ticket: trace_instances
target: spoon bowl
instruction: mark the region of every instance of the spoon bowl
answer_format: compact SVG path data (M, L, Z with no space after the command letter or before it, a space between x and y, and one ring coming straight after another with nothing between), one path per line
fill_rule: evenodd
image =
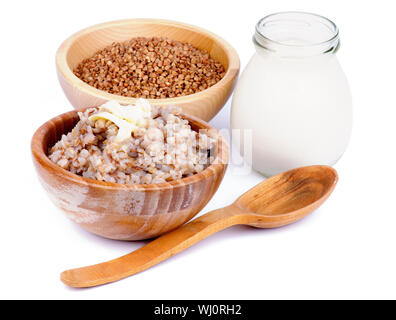
M64 271L61 275L61 280L66 284L73 287L90 287L116 281L144 270L166 259L191 246L197 242L217 232L234 225L243 224L261 228L271 228L283 226L294 222L306 216L320 206L329 196L337 183L338 177L336 172L333 168L326 166L310 166L291 170L272 177L259 184L241 196L232 204L224 208L218 209L201 216L177 229L172 231L131 253L116 259L95 265Z
M338 179L337 173L333 168L326 166L311 166L289 171L273 177L259 184L238 198L233 205L241 209L242 211L251 213L254 217L255 221L248 224L255 227L266 228L279 227L296 221L313 211L325 201L332 191L335 186Z

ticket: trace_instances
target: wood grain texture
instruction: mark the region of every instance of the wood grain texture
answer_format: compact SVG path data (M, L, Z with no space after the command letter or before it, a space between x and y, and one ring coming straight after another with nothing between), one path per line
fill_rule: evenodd
M152 105L177 105L181 107L184 113L192 115L207 121L213 118L224 105L229 97L234 87L240 68L239 58L236 52L225 40L210 32L200 28L186 24L172 21L151 19L135 19L104 23L85 29L71 36L59 48L56 55L56 64L59 81L67 97L76 110L80 110L95 105L100 105L109 100L115 100L122 104L134 104L137 99L111 94L92 87L75 76L72 71L82 60L91 56L97 51L114 42L122 42L138 36L149 37L158 36L192 44L197 48L207 50L212 57L224 65L226 72L224 78L213 86L203 91L187 96L163 99L148 99Z
M32 139L31 146L33 160L41 183L55 205L65 212L70 219L87 230L91 232L107 238L123 240L137 240L155 237L175 228L194 217L206 204L216 191L224 175L228 162L228 145L219 133L217 142L218 144L217 157L214 163L200 173L186 178L159 184L120 184L104 182L85 178L63 169L51 161L47 156L48 148L53 146L61 137L65 133L70 132L79 119L76 111L72 111L54 118L42 125L35 133ZM193 130L201 129L216 130L205 122L192 116L182 115L184 119L188 120Z
M166 259L191 246L201 240L217 232L234 225L243 224L261 228L271 228L283 226L294 222L306 216L320 206L329 196L337 183L338 177L336 171L330 167L324 166L311 166L292 170L273 177L261 183L244 194L229 206L208 213L155 240L131 253L110 261L86 267L68 270L61 274L61 280L66 284L73 287L90 287L116 281L144 270Z

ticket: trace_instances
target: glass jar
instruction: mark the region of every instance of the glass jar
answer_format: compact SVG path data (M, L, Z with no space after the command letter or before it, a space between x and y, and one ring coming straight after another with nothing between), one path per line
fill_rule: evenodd
M347 80L335 55L340 45L338 28L332 21L315 14L295 12L286 12L269 15L257 23L253 40L256 51L240 77L233 95L231 114L231 129L251 130L252 150L243 150L244 154L251 152L251 159L253 168L267 176L273 175L295 167L317 164L334 165L344 152L350 136L352 123L352 105L351 96Z

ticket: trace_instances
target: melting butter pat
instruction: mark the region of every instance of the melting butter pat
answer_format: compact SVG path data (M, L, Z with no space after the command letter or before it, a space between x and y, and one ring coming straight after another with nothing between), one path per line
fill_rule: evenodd
M118 133L116 137L116 142L122 142L131 137L131 134L138 128L145 128L148 126L148 122L151 117L151 107L147 100L142 99L138 99L136 105L121 106L118 102L114 101L110 101L104 104L99 108L99 112L94 114L88 118L95 121L99 119L104 119L112 122L119 128Z

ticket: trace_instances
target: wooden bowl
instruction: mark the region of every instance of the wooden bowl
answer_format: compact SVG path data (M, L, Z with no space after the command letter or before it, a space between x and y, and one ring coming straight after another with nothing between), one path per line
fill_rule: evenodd
M115 42L122 42L138 36L149 37L158 36L189 43L200 49L205 49L214 59L223 64L226 70L225 76L218 83L207 89L197 93L181 97L162 99L148 99L152 105L177 105L181 107L183 112L207 121L213 118L224 105L232 92L240 67L239 58L236 52L225 40L210 32L197 27L182 23L164 20L148 19L136 19L104 23L90 27L74 34L61 45L56 54L56 64L59 81L67 97L76 110L80 110L95 105L100 105L109 100L115 100L122 104L134 104L136 99L108 93L93 87L84 82L77 77L72 72L83 59L90 57L99 50Z
M104 182L82 177L65 170L51 161L47 156L47 152L65 133L70 132L79 120L77 111L71 111L56 117L42 125L33 135L31 146L33 160L41 183L55 205L65 212L69 218L88 231L107 238L123 240L135 240L151 238L160 235L181 225L196 215L207 203L215 193L224 175L227 166L229 150L227 144L219 133L216 161L201 172L190 177L159 184L121 184ZM181 116L188 120L193 130L206 129L217 130L198 118L187 115Z

